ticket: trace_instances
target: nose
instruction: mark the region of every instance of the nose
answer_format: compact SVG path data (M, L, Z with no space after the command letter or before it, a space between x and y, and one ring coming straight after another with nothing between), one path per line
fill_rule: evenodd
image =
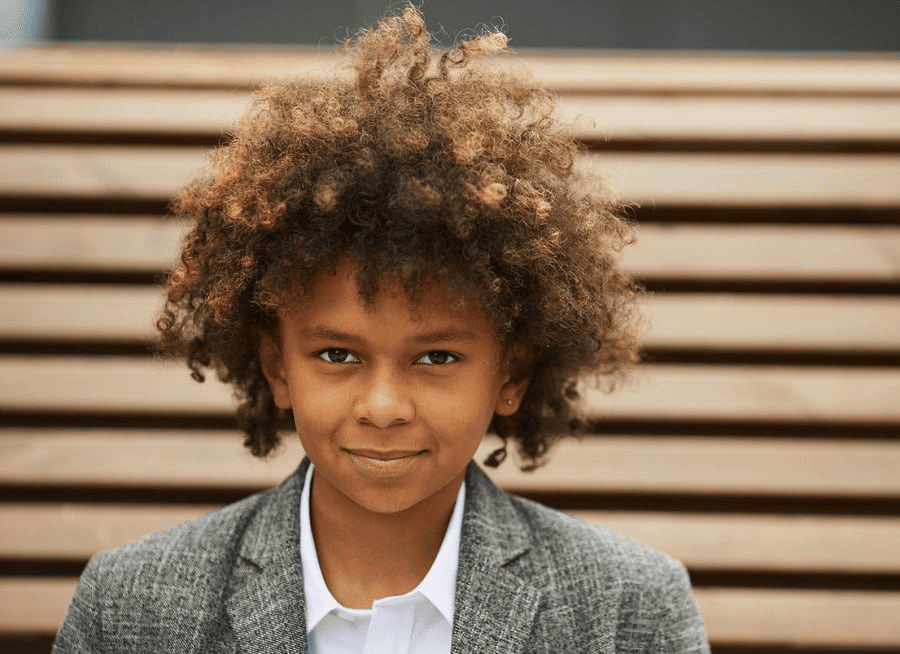
M372 369L365 379L363 388L353 406L353 416L357 422L383 428L410 422L415 415L415 407L409 382L399 373L385 367L378 369Z

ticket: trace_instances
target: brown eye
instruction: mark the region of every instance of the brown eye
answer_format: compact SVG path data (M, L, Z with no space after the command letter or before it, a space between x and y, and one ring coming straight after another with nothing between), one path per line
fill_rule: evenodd
M330 363L338 364L339 363L346 363L359 362L348 350L341 348L329 348L319 353L318 357Z
M456 356L446 351L432 351L421 356L417 361L424 365L442 366L457 360Z

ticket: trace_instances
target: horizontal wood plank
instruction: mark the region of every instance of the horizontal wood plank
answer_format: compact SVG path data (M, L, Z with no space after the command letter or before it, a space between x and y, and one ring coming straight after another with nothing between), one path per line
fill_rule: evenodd
M176 221L147 216L102 216L23 214L0 214L0 269L31 271L117 272L159 274L171 267L176 260L184 225Z
M682 513L579 511L575 516L599 527L616 531L640 540L679 559L693 571L717 571L819 573L900 573L900 518L864 517L742 515L738 514L711 515ZM0 504L0 521L5 527L0 534L0 559L55 560L87 561L95 552L113 548L152 532L168 528L198 517L218 507L209 505L150 505L26 503Z
M252 96L246 91L198 91L175 91L163 89L112 89L0 87L0 130L12 132L29 132L58 131L62 132L125 133L205 134L212 135L222 134L230 129L237 118L249 108Z
M624 388L611 396L586 386L583 398L591 419L600 421L614 419L642 422L646 420L724 421L782 421L791 423L846 422L877 425L900 420L900 370L872 368L649 365L643 365ZM176 413L229 416L233 410L229 390L210 375L204 384L195 383L180 363L123 357L107 357L13 356L0 357L0 411L169 414Z
M586 155L578 166L609 178L612 187L628 201L646 205L724 207L828 207L883 208L900 206L900 187L893 182L900 177L900 155L848 155L607 153ZM207 156L202 149L187 147L153 148L94 146L5 146L0 146L0 195L95 200L104 198L166 201L202 170Z
M664 348L758 350L823 351L836 350L862 352L867 351L900 351L900 298L847 296L720 294L661 294L648 298L646 312L650 326L644 341L647 347Z
M900 369L822 367L814 368L779 366L735 366L645 365L622 390L610 396L586 387L583 397L591 419L600 422L607 419L639 420L644 419L699 421L747 421L768 420L807 424L828 421L881 424L900 420L900 405L895 401L900 395Z
M698 437L587 436L580 441L565 439L553 449L545 466L525 474L512 461L487 472L500 486L514 493L617 493L636 494L813 498L825 501L843 498L900 499L900 443L890 441L791 439L780 437ZM150 430L5 428L0 439L0 483L37 489L49 484L76 489L103 487L170 489L190 494L210 489L226 489L249 493L276 485L295 469L304 455L296 434L285 434L279 453L263 461L253 457L242 447L242 435L231 431L166 431ZM500 442L489 436L482 444L474 459L481 462Z
M641 226L638 244L623 250L623 266L636 276L678 280L707 278L733 280L878 281L900 281L900 226L851 226L699 225L681 224L664 226L650 225ZM115 273L120 271L156 274L166 270L175 260L184 225L175 221L146 216L76 216L31 214L0 214L0 269L29 271L36 270Z
M243 436L236 431L199 431L181 430L174 432L147 430L79 430L75 429L45 430L6 428L0 438L0 483L35 488L52 484L79 489L95 487L162 488L184 491L185 496L206 489L227 489L249 494L276 485L294 471L304 456L297 437L288 435L284 438L277 454L263 460L254 457L242 446Z
M817 516L785 516L730 514L707 515L703 514L579 511L575 516L597 526L620 532L646 543L680 560L693 571L732 570L747 572L840 573L866 573L883 574L900 572L900 550L895 546L900 540L900 519Z
M900 96L851 98L769 97L624 96L579 94L560 97L560 116L573 124L579 138L659 142L670 140L709 141L746 140L832 143L846 141L891 142L900 139ZM238 117L251 105L248 91L97 88L64 87L60 88L0 88L0 131L34 133L46 132L110 134L197 134L213 138L230 130Z
M39 503L15 504L0 504L0 519L5 527L0 536L0 557L7 560L24 559L41 561L72 560L85 562L97 552L114 548L150 533L166 529L199 517L217 508L213 505L114 505Z
M48 340L95 341L109 340L150 342L155 336L154 320L163 300L162 289L156 286L53 285L35 284L0 285L0 339L35 341Z
M0 633L14 635L54 635L62 623L67 609L77 586L77 580L63 577L0 577Z
M900 609L900 593L888 592L776 590L768 589L717 589L701 588L694 591L712 645L733 645L831 647L900 647L900 630L894 621ZM0 631L13 634L54 634L62 622L76 585L75 580L66 578L0 578Z
M0 149L0 195L81 198L90 199L105 198L164 202L200 172L206 159L206 150L194 147L153 148L94 146L16 146L2 145Z
M895 618L900 612L900 593L888 592L758 589L725 589L695 588L695 596L712 645L742 645L762 647L835 648L900 648L900 625Z
M646 225L641 227L637 244L623 250L623 266L634 275L664 280L703 279L770 281L784 280L807 281L900 281L900 228L884 226L768 225L722 225L706 226L678 224L663 226Z
M166 87L172 88L191 87L229 89L297 77L320 80L332 70L338 59L337 52L327 47L282 49L224 48L185 45L172 47L157 45L151 47L93 44L66 46L49 44L38 47L17 49L5 53L0 60L0 80L15 84L49 84L60 85Z
M721 53L699 54L676 52L651 53L629 52L525 52L504 62L516 69L529 68L539 84L565 92L701 93L776 94L863 94L900 95L900 63L891 56L824 56L766 53ZM0 60L0 81L27 84L118 85L176 87L234 88L290 78L317 79L333 74L337 53L329 47L269 49L180 45L151 47L89 44L85 45L48 45L6 52Z
M824 208L847 207L883 208L900 205L900 190L891 182L900 176L900 156L880 155L712 154L607 153L587 155L579 165L608 179L612 188L626 200L644 206L737 207L811 207Z
M504 465L488 473L503 488L516 493L552 492L556 493L583 492L639 494L772 497L788 496L830 499L845 497L900 497L900 443L851 439L843 441L809 439L796 441L785 437L743 437L738 439L725 437L675 436L659 438L634 436L588 436L579 441L563 440L552 451L546 464L531 473L521 473L516 466ZM497 444L489 437L478 454L487 455Z
M564 120L573 122L576 136L585 139L607 138L613 144L622 139L635 142L662 143L671 140L695 141L699 144L735 140L750 142L780 141L827 144L845 141L891 142L900 137L900 98L745 97L656 95L580 95L562 95L559 101L560 113Z
M649 298L643 312L649 325L644 342L647 347L700 349L884 352L900 350L900 299L891 297L687 294L658 294ZM162 291L155 286L10 284L0 286L0 339L38 344L43 341L100 342L151 342L155 337L154 321L162 302Z

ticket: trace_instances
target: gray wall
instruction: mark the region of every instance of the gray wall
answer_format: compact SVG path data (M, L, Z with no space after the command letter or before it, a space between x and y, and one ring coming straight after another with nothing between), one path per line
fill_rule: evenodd
M537 2L525 0L424 0L421 5L432 32L442 27L448 42L461 30L483 23L504 25L514 47L681 49L900 51L900 0L553 0ZM390 9L402 7L406 3L383 0L126 0L49 0L53 21L47 36L61 40L289 44L331 44L341 41L356 28L372 23Z

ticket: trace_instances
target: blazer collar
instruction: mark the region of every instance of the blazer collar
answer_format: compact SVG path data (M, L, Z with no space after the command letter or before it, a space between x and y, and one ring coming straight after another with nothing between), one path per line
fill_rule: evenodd
M306 654L308 648L305 621L305 607L299 533L299 513L300 497L308 462L305 457L298 470L267 495L261 503L258 511L252 514L245 529L232 575L226 606L240 650L248 654L262 654L272 652L283 652L289 654Z
M515 509L509 497L500 491L474 462L469 464L466 478L467 492L456 586L456 600L451 652L455 654L466 652L481 652L495 654L513 654L522 651L530 634L542 592L530 582L526 561L531 542L530 529Z
M474 463L469 463L466 476L467 489L458 566L451 652L457 654L476 651L488 654L515 654L525 647L542 593L528 581L527 569L520 569L530 546L530 530L510 501ZM265 497L246 525L226 598L226 606L240 649L247 654L261 654L272 651L305 654L307 645L299 532L299 507L301 492L309 462L305 457L297 471Z

